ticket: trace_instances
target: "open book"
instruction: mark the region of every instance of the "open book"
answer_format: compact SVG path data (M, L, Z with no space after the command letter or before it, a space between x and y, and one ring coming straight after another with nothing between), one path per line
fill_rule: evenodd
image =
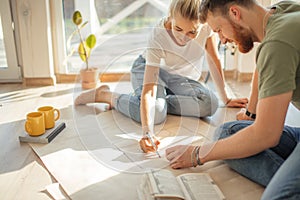
M220 190L214 183L210 177L207 173L188 173L180 175L176 177L170 171L166 170L160 170L158 171L152 171L143 175L141 183L137 190L139 199L142 200L162 200L171 199L198 200L221 200L226 199Z

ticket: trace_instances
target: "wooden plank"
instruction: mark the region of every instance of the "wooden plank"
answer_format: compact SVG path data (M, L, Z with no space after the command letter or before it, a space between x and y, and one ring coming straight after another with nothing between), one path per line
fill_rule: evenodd
M100 77L101 82L113 82L126 81L130 81L130 73L104 73L106 74L101 74Z
M126 73L127 72L123 73L109 73L99 74L99 78L101 82L113 82L126 81L130 81L130 73ZM56 74L57 82L58 83L73 83L80 82L80 78L79 75L75 74Z
M26 86L48 86L55 85L56 83L56 82L55 78L50 77L48 78L24 78L23 84Z

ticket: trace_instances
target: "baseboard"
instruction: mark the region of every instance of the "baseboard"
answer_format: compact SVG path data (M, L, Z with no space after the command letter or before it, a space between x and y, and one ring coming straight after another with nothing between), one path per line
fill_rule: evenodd
M77 74L56 74L56 77L57 83L74 83L79 82L79 75Z
M24 84L27 86L44 86L55 85L55 83L75 83L80 81L80 79L79 75L75 74L56 74L56 79L54 78L24 78ZM99 74L99 78L101 82L113 82L126 81L130 81L130 73L109 73ZM225 79L236 79L240 82L244 82L251 81L252 77L252 73L246 73L238 72L235 70L225 70L224 73Z
M224 73L225 79L234 79L238 81L239 82L248 82L252 80L253 73L239 72L236 70L225 70Z
M238 72L237 74L237 78L236 78L238 82L247 82L252 80L253 73Z
M224 73L225 79L236 79L236 74L237 74L236 70L224 70Z
M99 75L100 77L101 82L113 82L126 81L130 81L130 73L104 73L106 74L101 74Z
M107 73L103 74L99 74L99 80L102 82L111 82L126 81L130 81L130 73ZM75 83L80 81L80 79L79 75L75 74L56 74L56 77L57 83Z
M51 86L56 84L56 78L54 77L48 77L46 78L24 78L23 80L23 84L26 86Z

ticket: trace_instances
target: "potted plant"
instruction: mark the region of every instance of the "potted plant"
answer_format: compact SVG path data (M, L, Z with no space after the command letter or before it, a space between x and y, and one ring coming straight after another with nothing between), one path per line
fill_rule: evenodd
M99 78L98 75L98 69L94 67L90 67L89 64L89 60L91 52L91 50L95 47L96 43L96 38L94 34L90 34L85 40L82 35L81 30L88 22L87 21L83 23L82 15L81 15L80 11L76 10L73 14L72 20L76 27L76 29L72 34L70 37L68 42L70 42L73 36L77 34L78 34L80 41L77 51L81 59L85 64L84 68L80 70L81 84L83 89L88 89L95 88L97 84ZM74 48L71 53L72 55L75 51L75 50Z

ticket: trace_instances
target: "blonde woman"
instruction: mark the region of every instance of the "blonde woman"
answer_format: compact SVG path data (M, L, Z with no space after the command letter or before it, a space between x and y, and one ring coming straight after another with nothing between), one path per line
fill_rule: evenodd
M165 121L167 114L196 117L204 117L213 115L217 109L218 105L218 100L214 93L208 89L205 85L198 81L200 79L204 57L206 52L210 71L222 101L227 107L245 107L248 101L248 98L236 99L229 99L226 94L224 87L224 79L220 62L218 58L216 47L213 34L208 25L199 23L199 11L200 0L172 0L170 4L168 16L160 20L158 24L154 27L148 41L148 45L144 53L136 59L131 70L131 80L134 90L134 94L120 94L110 91L108 86L104 85L96 89L96 94L92 91L81 94L75 101L76 105L92 102L101 102L110 104L111 108L115 109L136 121L141 122L143 135L140 141L140 146L144 152L152 152L156 150L146 133L148 133L154 139L155 147L160 142L154 137L153 128L153 124L158 124Z

